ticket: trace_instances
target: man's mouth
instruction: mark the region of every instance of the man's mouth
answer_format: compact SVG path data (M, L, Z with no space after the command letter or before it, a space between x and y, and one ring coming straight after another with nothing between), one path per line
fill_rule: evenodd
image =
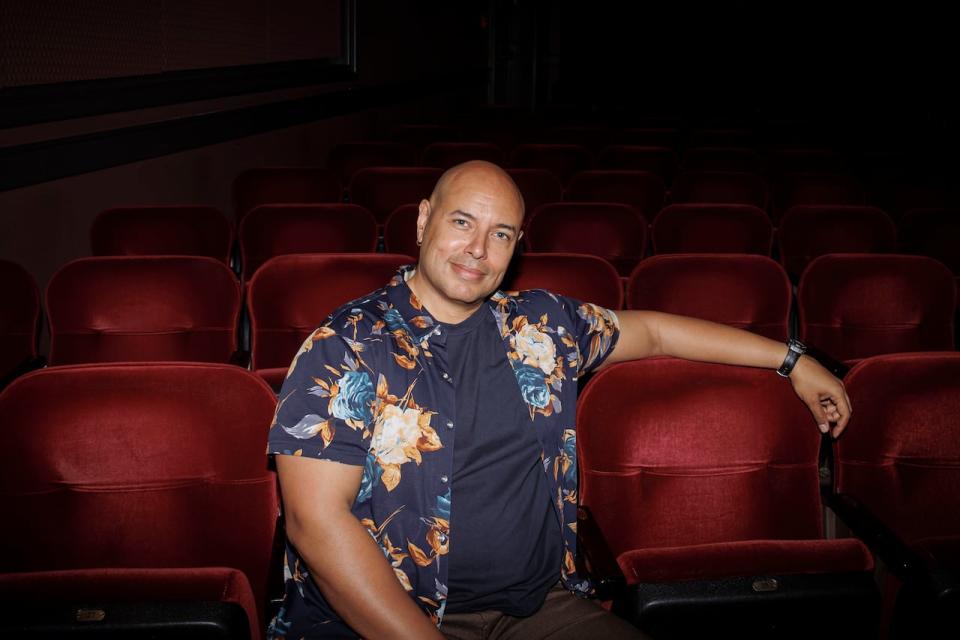
M477 280L484 278L487 274L480 270L456 263L451 263L453 268L457 274L466 279Z

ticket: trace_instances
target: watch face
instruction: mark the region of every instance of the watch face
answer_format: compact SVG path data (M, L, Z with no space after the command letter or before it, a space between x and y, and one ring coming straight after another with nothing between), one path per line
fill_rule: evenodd
M806 351L806 347L803 343L798 340L794 339L790 341L789 348L792 350L802 354Z

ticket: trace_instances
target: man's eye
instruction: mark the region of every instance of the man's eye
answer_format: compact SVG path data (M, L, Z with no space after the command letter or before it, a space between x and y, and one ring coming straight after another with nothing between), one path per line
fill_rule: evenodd
M460 218L453 220L454 224L460 226L466 226L468 222L467 220Z
M502 232L498 232L494 235L499 239L509 241L511 237L508 233Z

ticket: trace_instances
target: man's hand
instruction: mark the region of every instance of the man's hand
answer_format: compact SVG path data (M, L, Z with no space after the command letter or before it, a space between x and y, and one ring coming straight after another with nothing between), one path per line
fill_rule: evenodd
M809 355L801 356L789 377L795 391L801 400L807 405L814 417L821 432L827 434L830 423L835 423L831 434L835 439L844 431L852 412L850 401L841 381L834 376Z

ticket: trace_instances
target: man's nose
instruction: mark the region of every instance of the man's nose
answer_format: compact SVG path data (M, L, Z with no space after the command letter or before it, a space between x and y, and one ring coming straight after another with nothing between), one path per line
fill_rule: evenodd
M486 254L486 235L478 232L472 235L465 249L465 251L475 259L479 260L484 258Z

